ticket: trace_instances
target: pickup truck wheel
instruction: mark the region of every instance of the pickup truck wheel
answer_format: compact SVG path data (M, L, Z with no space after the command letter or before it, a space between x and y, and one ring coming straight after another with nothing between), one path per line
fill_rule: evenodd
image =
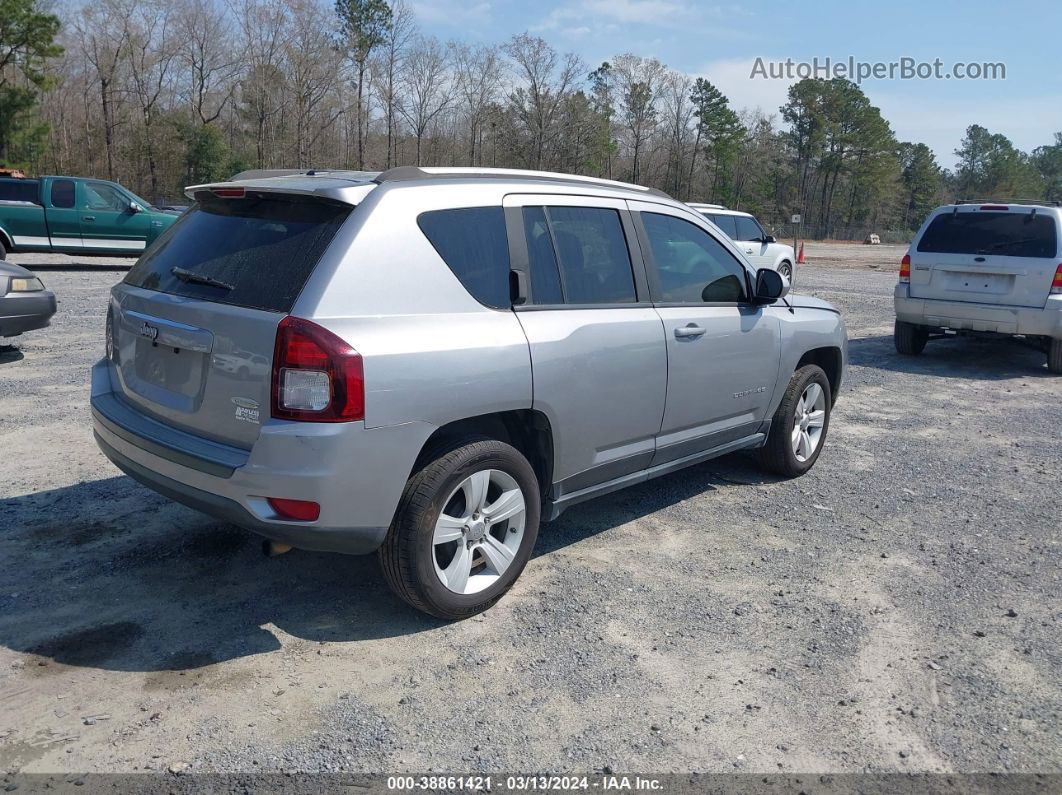
M897 352L904 355L918 355L922 353L928 340L928 330L921 326L906 322L897 320L894 327L894 342Z
M464 440L443 450L409 479L391 527L378 553L386 581L395 593L414 608L443 619L464 619L489 608L511 587L529 560L538 532L541 498L536 475L524 456L508 444L490 439Z
M1051 373L1058 374L1062 374L1062 339L1055 338L1050 341L1048 352L1048 368Z
M767 471L787 477L798 477L810 470L817 460L826 439L832 404L831 387L825 372L817 365L807 365L797 370L793 376L774 415L766 444L757 453L759 463Z

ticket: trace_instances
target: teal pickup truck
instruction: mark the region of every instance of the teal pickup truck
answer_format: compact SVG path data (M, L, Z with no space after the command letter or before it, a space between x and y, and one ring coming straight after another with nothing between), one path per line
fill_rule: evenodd
M138 255L178 218L178 214L159 210L121 186L107 181L83 178L48 176L37 179L17 178L0 178L0 260L9 251L63 252L81 254Z

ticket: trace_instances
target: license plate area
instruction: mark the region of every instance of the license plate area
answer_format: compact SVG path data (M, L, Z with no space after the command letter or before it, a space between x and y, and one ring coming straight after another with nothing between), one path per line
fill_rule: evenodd
M989 295L1006 295L1011 292L1014 282L1014 274L963 272L943 272L944 282L943 286L946 290L956 292Z
M199 392L202 381L202 355L189 351L152 342L146 339L140 338L135 341L135 350L134 359L136 376L146 383L185 395L193 395Z

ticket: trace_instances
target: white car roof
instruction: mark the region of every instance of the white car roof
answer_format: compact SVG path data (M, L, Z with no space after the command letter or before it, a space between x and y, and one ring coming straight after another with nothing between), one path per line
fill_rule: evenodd
M702 213L708 212L719 215L737 216L754 217L751 213L729 209L724 206L715 204L699 203L687 203L690 207Z

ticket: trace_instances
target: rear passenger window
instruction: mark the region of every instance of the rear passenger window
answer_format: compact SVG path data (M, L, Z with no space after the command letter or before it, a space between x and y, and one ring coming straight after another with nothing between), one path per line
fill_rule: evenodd
M723 215L713 215L708 217L732 240L737 240L737 229L735 221L735 216Z
M461 208L424 212L417 219L421 230L467 291L481 303L494 308L510 309L509 277L510 265L503 209L499 206L491 207Z
M73 208L75 205L75 183L71 180L56 180L52 182L51 193L51 203L54 208Z
M719 242L698 226L677 217L654 213L642 213L641 217L648 239L652 256L649 273L654 282L658 301L665 303L697 304L704 303L738 303L745 297L744 267Z
M524 207L523 212L524 228L529 260L532 301L538 305L547 305L562 304L564 300L561 287L557 260L545 213L543 207Z
M637 300L627 243L618 211L613 209L561 206L545 207L545 215L549 225L560 272L561 288L565 303L578 305L593 304L633 303Z
M1013 213L982 211L946 212L934 218L917 245L917 251L929 253L984 254L1036 258L1054 258L1057 252L1056 223L1051 215L1030 212Z

